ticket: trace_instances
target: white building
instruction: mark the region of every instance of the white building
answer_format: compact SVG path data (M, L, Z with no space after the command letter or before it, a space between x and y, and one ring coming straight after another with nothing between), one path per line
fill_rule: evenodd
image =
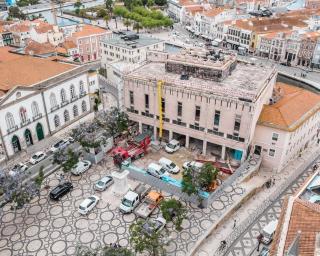
M98 83L96 71L90 71L88 66L79 66L55 62L46 59L36 58L29 56L19 55L8 52L9 47L2 47L0 51L0 91L1 95L0 104L0 116L3 117L0 122L0 137L5 156L8 158L25 148L36 143L44 138L53 134L83 118L91 116L92 110L91 100L89 95L98 89Z
M313 143L317 143L318 138L320 138L320 96L304 89L280 83L277 83L271 104L265 105L262 109L255 132L252 150L256 153L263 156L263 165L272 169L281 170L291 160L298 157L302 151Z
M164 51L165 47L165 41L160 39L138 35L138 34L131 33L126 35L117 36L111 39L102 40L100 47L101 47L101 54L102 58L101 63L105 69L107 64L113 61L122 61L130 63L136 63L145 61L147 57L147 51L149 50Z

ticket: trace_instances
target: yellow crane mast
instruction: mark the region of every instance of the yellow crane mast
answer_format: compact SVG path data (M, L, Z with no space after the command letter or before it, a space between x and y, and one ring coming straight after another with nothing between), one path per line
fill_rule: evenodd
M159 116L159 140L163 139L162 138L163 126L163 117L162 100L162 90L163 82L162 80L158 80L157 85L158 102Z

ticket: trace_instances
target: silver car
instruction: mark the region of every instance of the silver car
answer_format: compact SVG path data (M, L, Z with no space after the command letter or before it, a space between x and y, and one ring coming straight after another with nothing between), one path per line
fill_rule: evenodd
M103 191L109 187L114 183L113 177L111 176L106 176L102 178L95 183L95 185L94 189L99 191Z

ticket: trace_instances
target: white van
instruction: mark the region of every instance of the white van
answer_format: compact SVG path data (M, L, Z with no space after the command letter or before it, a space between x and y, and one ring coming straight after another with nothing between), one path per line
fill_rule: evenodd
M176 140L172 139L174 140L172 140L168 143L166 144L165 151L168 153L172 153L176 151L180 148L180 142Z
M169 159L163 157L159 159L158 163L167 171L171 173L175 174L179 173L180 170L178 166L173 162Z
M273 236L277 227L278 221L279 220L273 220L266 225L261 232L262 237L263 236L261 241L263 241L261 242L267 245L270 244L273 238Z
M149 164L146 172L151 175L155 177L160 179L164 176L169 176L169 173L161 166L157 164L153 163Z

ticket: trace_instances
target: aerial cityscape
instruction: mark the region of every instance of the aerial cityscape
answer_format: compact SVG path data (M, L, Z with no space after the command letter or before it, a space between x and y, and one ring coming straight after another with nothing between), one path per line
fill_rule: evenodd
M313 256L320 256L320 0L0 0L0 256Z

